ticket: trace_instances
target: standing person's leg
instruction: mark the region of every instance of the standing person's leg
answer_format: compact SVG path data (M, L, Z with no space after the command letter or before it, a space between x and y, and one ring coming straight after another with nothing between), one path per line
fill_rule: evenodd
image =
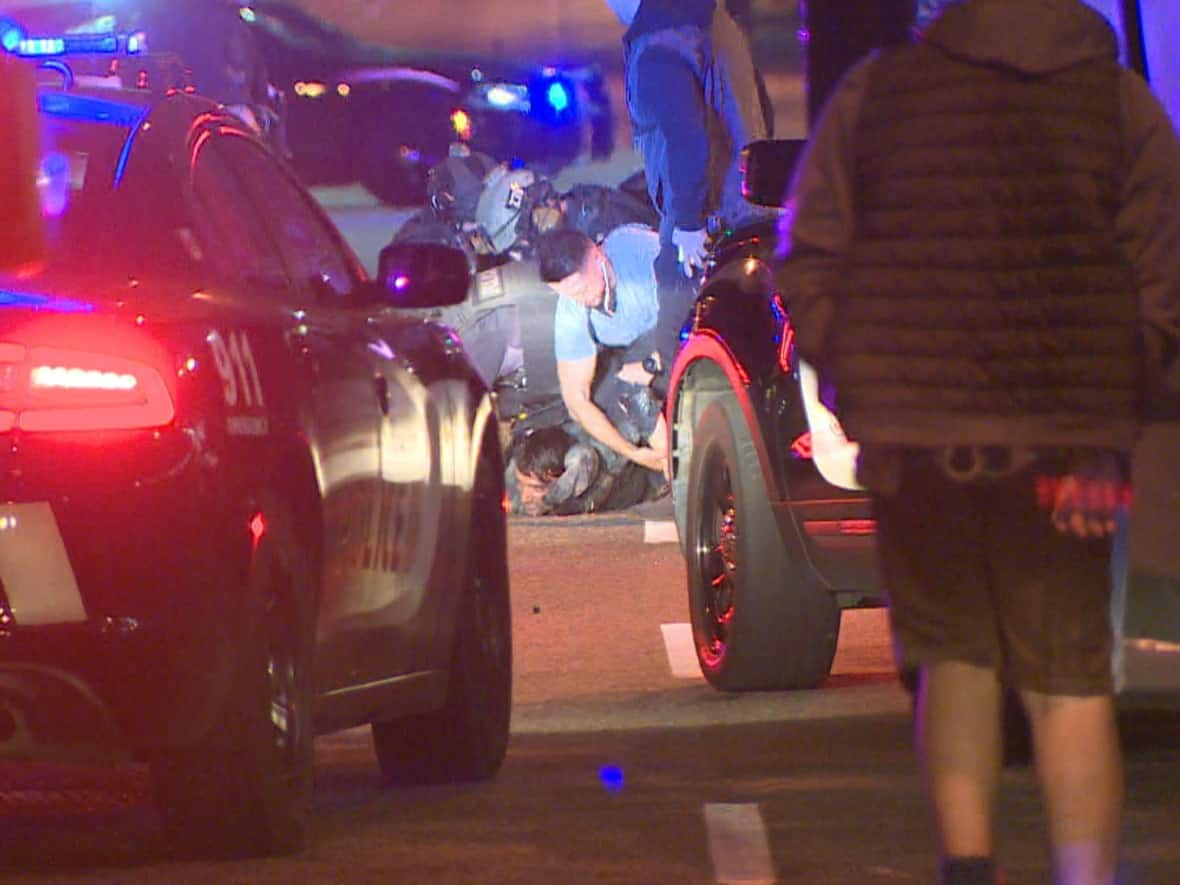
M679 260L676 246L670 243L662 243L660 251L656 258L654 268L658 291L659 312L654 338L664 364L665 373L669 370L680 345L680 332L694 304L698 290L696 278L685 276Z
M992 821L1002 759L1000 719L1001 687L993 669L956 661L944 661L923 668L915 742L936 821L945 867L968 860L990 858L993 851Z
M1063 885L1111 885L1115 880L1124 789L1120 747L1112 696L1079 697L1023 692L1023 696L1032 727L1037 772L1047 814L1057 882Z
M1036 498L1035 481L1030 477L1024 490L1013 489L1007 500L993 504L991 532L998 541L992 553L997 578L998 608L1007 654L1007 675L1020 690L1031 725L1034 759L1046 814L1057 882L1063 885L1108 885L1115 881L1124 789L1121 754L1113 701L1111 602L1111 538L1082 539L1054 530L1048 504L1026 504Z
M901 669L921 668L914 741L939 839L944 883L991 884L995 873L992 861L992 819L1001 763L999 660L1001 656L990 601L984 532L972 488L941 477L930 456L908 456L900 474L900 486L893 494L873 495L882 572Z

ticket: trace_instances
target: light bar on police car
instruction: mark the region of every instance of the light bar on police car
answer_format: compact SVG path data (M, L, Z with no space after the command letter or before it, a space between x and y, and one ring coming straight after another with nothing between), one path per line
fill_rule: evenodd
M146 41L142 33L123 34L106 33L102 34L72 34L48 36L23 37L16 42L13 51L15 55L32 58L88 54L138 54L146 50Z

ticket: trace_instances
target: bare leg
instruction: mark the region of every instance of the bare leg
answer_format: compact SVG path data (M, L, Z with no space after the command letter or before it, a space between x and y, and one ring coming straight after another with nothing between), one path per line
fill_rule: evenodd
M1110 885L1115 881L1124 791L1122 763L1113 700L1110 696L1072 697L1023 692L1023 699L1031 721L1037 771L1047 813L1057 881L1064 885Z
M919 692L916 743L936 821L943 855L947 857L986 857L992 854L992 817L1002 758L1000 715L1001 688L993 670L960 662L940 662L924 668Z

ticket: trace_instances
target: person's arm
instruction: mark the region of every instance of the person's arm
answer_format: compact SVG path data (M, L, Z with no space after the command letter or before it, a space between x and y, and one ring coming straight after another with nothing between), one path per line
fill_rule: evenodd
M1162 383L1173 399L1180 393L1180 262L1180 143L1174 123L1144 81L1128 70L1122 77L1122 117L1128 164L1122 192L1122 206L1116 218L1116 230L1121 244L1135 270L1147 348L1148 376L1157 387Z
M780 225L777 283L789 310L800 356L818 368L823 368L827 335L834 308L831 285L842 255L855 237L856 213L853 189L854 135L874 56L869 57L850 70L826 105L796 169Z
M557 365L559 384L562 397L570 414L589 435L607 447L626 458L649 469L662 471L664 459L656 450L632 445L622 436L609 419L592 400L591 391L597 360L596 355L584 359L568 361L558 360Z

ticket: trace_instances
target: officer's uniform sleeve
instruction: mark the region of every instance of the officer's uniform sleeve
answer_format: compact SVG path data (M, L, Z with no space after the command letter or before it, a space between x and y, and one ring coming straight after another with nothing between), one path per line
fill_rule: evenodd
M1137 75L1127 70L1122 76L1122 122L1128 162L1121 209L1116 219L1116 230L1126 253L1135 268L1146 339L1149 377L1157 387L1162 383L1174 398L1180 394L1180 264L1180 139L1177 135L1176 126L1145 82Z
M861 61L847 74L828 101L796 169L783 215L780 220L777 283L789 310L800 356L819 368L824 363L824 348L834 308L831 286L842 256L856 234L856 210L853 190L854 140L860 110L875 54Z
M685 59L670 50L655 46L643 51L636 60L636 101L652 114L667 143L667 185L669 192L662 195L662 211L671 217L676 227L683 230L699 230L705 226L708 189L708 165L709 147L703 86Z
M597 346L590 333L589 322L585 310L564 296L559 296L554 316L554 351L556 360L560 362L576 361L589 358L597 353Z

